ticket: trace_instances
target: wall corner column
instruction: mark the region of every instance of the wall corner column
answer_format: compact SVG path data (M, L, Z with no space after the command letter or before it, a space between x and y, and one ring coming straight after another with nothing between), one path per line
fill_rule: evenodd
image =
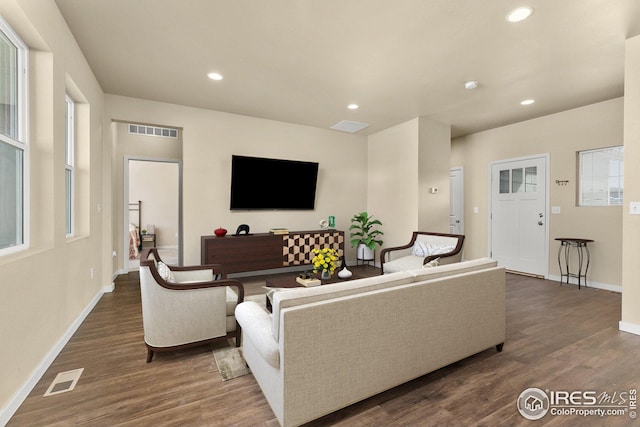
M640 256L640 215L630 215L628 206L632 202L640 202L640 168L625 167L624 192L622 255L622 303L621 320L619 326L620 330L640 335L640 264L638 260ZM626 40L625 71L624 117L624 161L626 165L632 165L640 163L640 76L640 35Z

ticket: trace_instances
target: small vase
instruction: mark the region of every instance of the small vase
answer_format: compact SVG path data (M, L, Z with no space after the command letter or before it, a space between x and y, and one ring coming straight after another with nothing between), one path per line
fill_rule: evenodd
M331 278L331 274L329 270L322 270L321 275L321 279L323 280L327 280Z
M346 279L351 277L352 276L352 272L348 270L346 266L338 273L338 277L342 279Z

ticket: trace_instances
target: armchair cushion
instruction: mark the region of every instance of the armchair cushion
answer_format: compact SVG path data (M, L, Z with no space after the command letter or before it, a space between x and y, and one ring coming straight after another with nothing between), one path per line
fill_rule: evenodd
M226 287L226 312L227 316L233 316L235 311L235 309L238 303L238 296L236 292L233 288L229 287Z
M408 271L418 269L423 267L424 257L420 256L412 255L408 255L395 260L390 262L385 263L385 273L392 273L402 271Z

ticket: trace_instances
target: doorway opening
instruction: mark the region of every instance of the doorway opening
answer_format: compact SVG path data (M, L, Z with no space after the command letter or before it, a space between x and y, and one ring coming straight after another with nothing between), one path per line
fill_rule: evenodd
M125 162L124 196L125 218L124 226L125 237L124 241L126 248L124 253L128 254L126 263L127 271L133 271L139 269L139 262L140 252L147 247L156 247L161 257L167 264L176 265L182 265L182 216L181 161L126 157Z

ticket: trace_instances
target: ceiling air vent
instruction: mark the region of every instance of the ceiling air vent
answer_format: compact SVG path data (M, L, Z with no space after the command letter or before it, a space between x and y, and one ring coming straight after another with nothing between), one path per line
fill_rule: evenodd
M346 120L344 120L330 127L332 129L352 133L357 132L369 126L368 124L364 123Z
M149 126L137 124L129 124L129 134L137 134L141 135L161 137L172 138L178 138L178 129Z

